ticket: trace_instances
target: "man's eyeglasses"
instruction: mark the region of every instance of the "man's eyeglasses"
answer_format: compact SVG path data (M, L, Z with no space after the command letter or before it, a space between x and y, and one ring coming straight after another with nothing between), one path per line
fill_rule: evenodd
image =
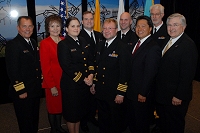
M175 23L173 24L167 24L167 27L177 27L181 25L182 24Z
M109 31L113 29L117 29L116 28L112 28L108 27L109 28L103 28L103 30L109 30Z
M161 13L157 13L155 14L151 13L150 16L156 16L156 17L161 15Z

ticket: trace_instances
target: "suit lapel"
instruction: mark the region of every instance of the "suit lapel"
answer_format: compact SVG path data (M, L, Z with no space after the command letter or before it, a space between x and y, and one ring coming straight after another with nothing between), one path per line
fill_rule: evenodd
M183 34L171 47L167 50L163 56L164 57L166 57L172 53L178 48L181 43L182 39L183 39L185 35L183 32Z
M133 56L134 59L146 46L151 40L151 36L149 36L141 45L137 50L137 52L136 50ZM134 47L133 46L133 48L134 48Z

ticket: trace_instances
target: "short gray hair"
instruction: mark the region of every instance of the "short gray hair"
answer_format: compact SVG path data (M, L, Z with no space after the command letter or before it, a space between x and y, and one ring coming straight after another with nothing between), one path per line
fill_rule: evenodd
M178 17L180 20L182 25L184 26L188 25L186 24L186 20L184 16L178 13L173 13L175 14L171 14L167 19L166 24L168 24L169 20L173 18Z
M160 4L155 4L151 6L150 9L150 13L153 8L156 9L160 10L161 11L159 12L164 14L164 6L163 6Z

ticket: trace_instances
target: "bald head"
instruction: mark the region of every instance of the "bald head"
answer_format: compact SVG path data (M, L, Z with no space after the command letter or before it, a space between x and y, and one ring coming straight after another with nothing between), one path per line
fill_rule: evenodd
M125 12L121 14L120 19L120 20L119 24L121 29L123 33L128 32L126 31L130 30L130 27L132 23L132 19L130 14L127 12Z

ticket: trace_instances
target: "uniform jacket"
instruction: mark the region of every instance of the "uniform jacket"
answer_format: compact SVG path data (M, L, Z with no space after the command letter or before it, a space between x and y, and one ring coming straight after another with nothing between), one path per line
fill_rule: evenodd
M94 31L93 30L95 38L96 42L96 43L91 39L87 32L86 32L83 28L80 32L79 36L83 37L89 45L90 45L89 50L94 56L95 54L95 49L97 44L98 46L99 41L103 40L102 39L102 34L100 32Z
M136 34L135 35L135 31L134 33L131 29L125 34L127 35L123 38L121 38L121 31L118 31L117 33L117 37L121 39L122 41L123 42L128 45L129 50L131 50L131 48L135 45L134 42L138 40L138 38Z
M96 71L96 76L95 83L96 97L101 100L112 100L112 102L117 94L121 95L125 95L127 87L127 83L129 79L130 61L130 57L131 55L126 48L125 44L119 38L115 38L108 48L105 48L105 41L101 41L98 46L97 48L96 61L97 66Z
M92 56L89 52L89 44L87 43L86 42L84 38L80 37L78 37L79 43L81 45L78 45L76 41L72 38L70 36L66 36L66 38L58 43L58 59L61 67L63 71L61 79L61 88L62 90L67 89L77 89L82 84L86 84L84 83L84 79L86 76L87 78L89 74L94 73L94 64L92 60Z
M32 48L20 34L18 34L15 38L7 43L6 48L6 63L8 76L11 82L10 84L9 91L9 95L13 98L18 98L20 94L27 92L27 98L36 97L40 96L42 94L41 91L41 71L40 67L38 46L35 40L31 39L31 42L34 48L34 51Z
M152 36L155 42L156 41L162 48L164 44L165 46L166 41L169 40L170 37L167 32L167 28L166 24L163 23L163 24L155 34L153 34L153 29L152 32Z
M128 86L127 94L127 98L131 100L138 100L138 94L142 94L141 95L146 97L150 96L151 92L153 92L153 89L155 89L155 81L156 75L158 71L159 64L161 57L161 49L159 45L153 40L151 36L145 40L134 54L132 57L132 59L131 64L132 62L131 69L131 77Z
M49 89L54 87L59 88L60 88L60 81L62 73L62 70L58 61L57 54L57 44L53 41L51 37L48 37L40 42L40 56L41 64L43 79L42 87L44 88L48 88ZM63 37L62 39L64 39Z
M172 105L172 100L173 96L179 99L186 101L190 101L192 98L192 81L194 77L196 69L198 55L196 46L194 42L184 33L183 34L166 52L162 58L161 61L157 78L157 82L156 99L158 103Z

